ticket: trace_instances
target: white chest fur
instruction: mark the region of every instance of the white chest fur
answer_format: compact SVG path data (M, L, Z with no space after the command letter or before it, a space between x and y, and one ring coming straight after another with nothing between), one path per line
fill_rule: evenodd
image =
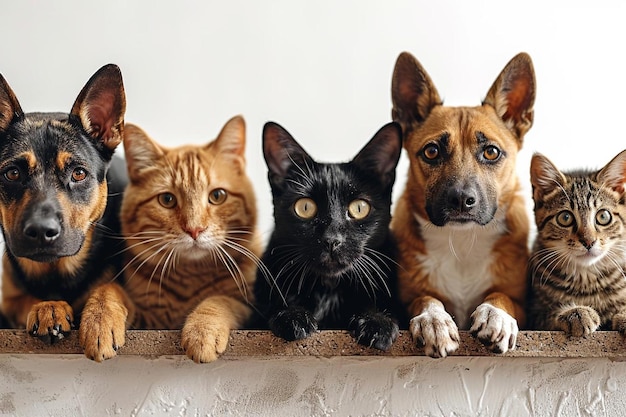
M476 307L483 302L484 293L492 286L493 277L490 271L492 248L504 231L504 222L495 219L486 226L473 225L449 225L442 227L437 227L416 215L418 221L422 226L422 232L428 255L418 255L417 260L428 274L430 285L440 293L448 298L452 307L451 314L460 329L468 329L470 316Z

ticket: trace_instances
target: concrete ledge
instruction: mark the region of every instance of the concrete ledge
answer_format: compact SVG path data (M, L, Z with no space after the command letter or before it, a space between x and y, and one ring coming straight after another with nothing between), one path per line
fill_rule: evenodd
M287 342L274 336L269 331L232 331L229 346L222 356L226 359L231 358L260 357L270 358L312 356L324 357L345 356L382 356L391 357L414 356L424 356L423 350L415 346L408 331L403 331L390 351L384 352L358 345L347 331L323 331L307 339L294 342ZM611 331L597 332L585 338L571 338L560 332L521 331L518 337L516 349L503 355L493 354L467 332L461 332L461 346L454 356L531 357L574 358L607 358L626 360L626 340L619 333ZM180 332L175 330L161 331L133 330L127 332L126 343L119 351L119 355L138 355L152 357L178 355L185 355L179 343ZM65 339L53 345L49 345L21 330L0 330L0 354L82 354L76 331Z

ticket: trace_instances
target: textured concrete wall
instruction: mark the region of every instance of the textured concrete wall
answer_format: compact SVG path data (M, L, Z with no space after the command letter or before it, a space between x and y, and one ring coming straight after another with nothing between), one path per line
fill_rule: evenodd
M0 415L21 416L250 416L370 416L621 416L626 408L626 364L603 358L581 359L498 358L455 357L435 360L424 357L341 357L325 358L309 357L273 359L223 359L211 364L198 365L180 356L151 359L135 356L122 356L102 364L96 364L78 355L22 355L2 354L0 358Z

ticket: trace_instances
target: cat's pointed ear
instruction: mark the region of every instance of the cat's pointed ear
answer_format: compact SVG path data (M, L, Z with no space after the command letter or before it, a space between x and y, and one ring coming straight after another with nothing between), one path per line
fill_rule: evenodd
M125 93L120 69L115 64L108 64L99 69L89 80L79 94L73 105L70 114L79 118L84 129L93 139L101 143L104 147L112 152L119 145L123 138L124 118L126 103Z
M533 109L535 97L535 79L533 63L529 55L525 53L520 53L510 60L492 85L483 101L483 105L488 105L494 108L498 116L503 120L505 124L516 136L520 145L526 132L530 129L533 123L534 113Z
M598 181L621 194L625 193L626 183L626 150L624 150L615 157L603 168L598 172L597 177Z
M14 93L2 75L0 73L0 132L5 131L14 119L23 116L23 112L19 103Z
M132 181L136 182L140 179L143 172L154 167L154 162L158 159L163 156L163 151L141 128L135 125L126 123L124 130L124 138L123 142L129 177Z
M263 132L263 147L264 157L270 173L273 177L284 178L291 167L299 164L310 158L306 152L296 141L287 130L278 124L273 122L268 122L264 125Z
M399 160L402 149L402 133L400 125L394 121L383 126L363 148L356 156L352 162L360 167L367 172L373 172L380 178L386 186L393 183L395 179L395 170Z
M426 119L433 107L443 104L441 98L430 77L420 63L414 56L407 52L403 52L398 57L394 68L391 91L392 95L392 119L400 124L405 134L416 125L420 124Z
M530 168L530 175L533 194L533 198L536 203L540 201L542 197L556 189L565 186L565 178L555 165L547 158L541 154L535 153L532 158Z
M244 118L238 114L226 122L215 141L215 146L217 147L218 153L222 153L233 154L240 157L244 157L246 140L246 127Z

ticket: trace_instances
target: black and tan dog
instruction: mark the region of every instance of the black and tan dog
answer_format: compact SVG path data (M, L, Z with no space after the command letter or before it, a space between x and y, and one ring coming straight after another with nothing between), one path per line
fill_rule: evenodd
M112 280L115 274L115 254L120 248L120 239L113 236L119 232L118 212L126 179L124 161L119 161L119 169L109 169L115 148L122 142L125 106L125 95L120 69L114 65L106 65L95 73L81 91L69 113L24 113L15 95L4 78L0 75L0 220L6 246L2 267L2 294L1 311L12 327L25 327L30 333L52 342L63 337L83 312L78 336L87 356L99 361L111 355L111 350L124 343L125 322L116 323L117 311L126 308L123 292Z
M401 124L410 165L406 189L397 204L391 227L397 239L399 248L399 277L400 293L411 317L410 330L416 342L424 347L426 355L442 357L458 349L459 340L458 328L470 330L494 352L504 352L515 347L518 327L524 323L523 309L526 285L528 219L515 168L516 156L522 145L524 135L532 126L535 91L534 71L530 57L523 53L513 58L500 73L480 107L445 107L432 81L418 61L409 53L402 53L397 60L392 81L393 119Z

